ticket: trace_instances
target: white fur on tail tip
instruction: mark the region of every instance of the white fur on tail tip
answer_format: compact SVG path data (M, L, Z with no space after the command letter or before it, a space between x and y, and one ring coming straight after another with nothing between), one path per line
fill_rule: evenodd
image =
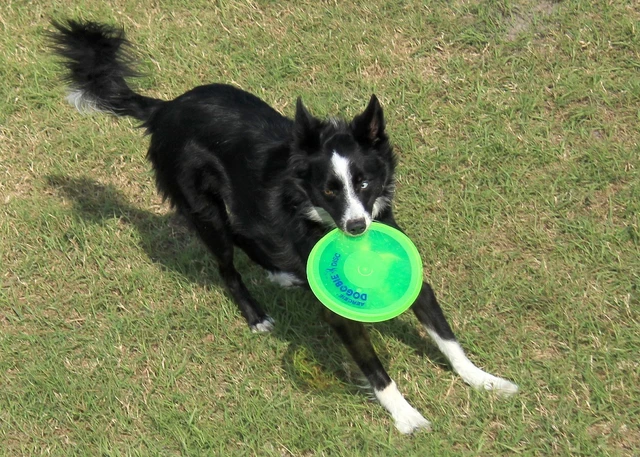
M459 374L464 381L476 389L481 389L493 391L502 396L509 396L518 392L518 386L510 381L492 375L482 370L473 364L466 356L463 350L457 341L445 340L441 338L433 331L427 328L427 331L443 354L449 361L455 372Z
M379 402L387 409L394 419L396 428L403 434L409 434L422 429L430 430L431 426L430 422L425 419L419 412L410 405L398 390L396 384L392 381L384 390L374 390L375 395Z
M99 107L94 98L82 90L75 89L69 91L66 99L70 105L76 108L79 113L84 114L88 114L92 112L98 112L103 111Z

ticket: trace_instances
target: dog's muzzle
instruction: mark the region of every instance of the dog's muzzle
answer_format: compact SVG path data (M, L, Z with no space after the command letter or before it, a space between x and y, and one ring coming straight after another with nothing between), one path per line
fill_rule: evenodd
M362 234L366 231L367 227L366 220L363 218L359 218L357 219L353 219L346 222L345 227L347 233L353 236L357 236Z

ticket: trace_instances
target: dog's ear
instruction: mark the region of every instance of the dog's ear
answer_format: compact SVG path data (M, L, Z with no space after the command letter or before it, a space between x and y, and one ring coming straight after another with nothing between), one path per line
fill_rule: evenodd
M351 128L356 139L370 144L374 144L387 139L385 132L385 122L382 108L376 96L372 95L368 104L364 112L354 117L351 123Z
M294 133L296 146L301 150L308 152L314 152L318 150L320 146L320 140L319 129L320 121L312 115L310 113L303 104L301 97L298 97L296 104L295 122Z

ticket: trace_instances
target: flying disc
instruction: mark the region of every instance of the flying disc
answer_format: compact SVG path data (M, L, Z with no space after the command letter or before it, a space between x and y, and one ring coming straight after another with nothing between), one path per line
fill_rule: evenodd
M368 230L360 236L352 237L336 228L319 240L310 253L307 264L307 275L310 288L322 304L334 312L348 319L365 322L377 322L387 320L399 315L411 306L420 292L423 278L422 263L417 249L408 237L398 230L380 223L373 222Z

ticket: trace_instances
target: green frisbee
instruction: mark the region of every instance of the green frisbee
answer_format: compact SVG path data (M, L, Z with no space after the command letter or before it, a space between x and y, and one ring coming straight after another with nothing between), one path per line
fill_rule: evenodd
M423 276L421 259L416 248L409 238L401 232L384 224L373 222L368 231L358 237L350 237L338 229L334 229L322 238L313 248L307 261L307 275L309 284L314 294L327 308L348 319L365 322L378 322L396 317L411 306L421 290Z

